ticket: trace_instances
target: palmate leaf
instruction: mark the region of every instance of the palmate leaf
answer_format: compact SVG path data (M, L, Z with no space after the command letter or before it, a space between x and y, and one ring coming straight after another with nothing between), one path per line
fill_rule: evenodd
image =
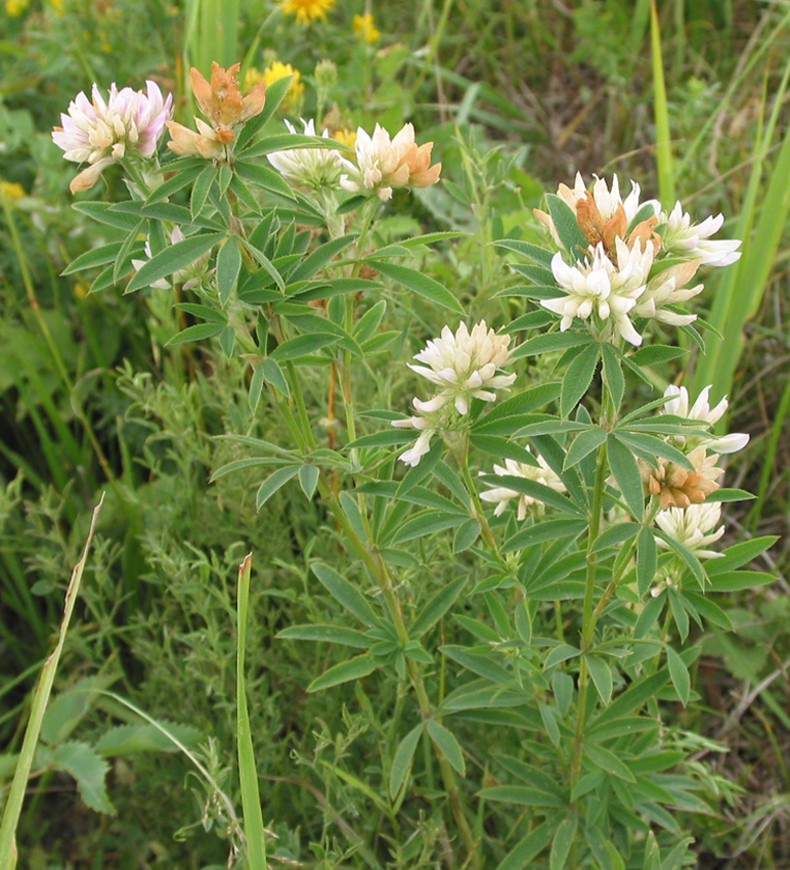
M441 619L457 599L467 582L467 578L463 577L443 587L428 601L412 625L410 631L411 636L416 637L426 632Z
M312 571L324 587L343 607L354 615L363 623L369 627L377 627L379 621L367 600L349 581L328 565L316 561L311 567Z

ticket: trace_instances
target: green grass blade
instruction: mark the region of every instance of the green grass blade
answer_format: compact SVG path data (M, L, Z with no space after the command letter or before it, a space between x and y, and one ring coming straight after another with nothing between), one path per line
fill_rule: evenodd
M790 61L774 98L774 107L765 132L756 142L754 164L747 194L734 237L744 239L744 255L718 285L709 319L710 325L724 336L720 339L713 333L706 336L707 354L699 359L696 368L693 389L696 393L709 384L713 384L712 399L716 400L729 392L741 353L743 343L742 332L744 324L757 310L764 294L790 208L790 188L786 182L790 172L790 131L786 132L781 148L768 178L764 196L760 196L760 184L766 160L778 122L780 108L790 80ZM751 233L756 218L756 225Z
M666 208L671 209L676 199L675 188L667 96L664 72L659 19L655 0L652 1L651 8L651 39L654 98L654 111L656 127L656 144L659 198Z
M55 649L43 666L38 684L33 695L30 718L26 729L20 754L0 824L0 869L5 870L15 870L17 859L16 834L26 789L39 737L43 719L79 590L80 583L87 559L97 520L104 495L94 509L87 539L83 553L73 572L65 597L64 612Z
M249 870L267 870L264 828L257 774L246 695L244 667L246 639L246 627L249 608L249 594L252 554L248 554L239 568L237 592L237 743L244 832L247 845Z

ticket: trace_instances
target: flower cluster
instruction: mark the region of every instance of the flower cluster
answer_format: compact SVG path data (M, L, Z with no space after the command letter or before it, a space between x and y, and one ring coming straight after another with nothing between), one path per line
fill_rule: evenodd
M718 481L724 470L717 465L719 454L733 453L745 447L749 440L748 434L734 433L719 438L712 434L670 436L668 440L681 450L693 466L693 471L662 456L653 468L640 460L640 465L650 493L658 497L660 506L663 511L673 508L685 509L702 502L720 487ZM722 399L714 409L709 408L708 398L710 387L705 388L691 407L688 392L684 387L669 386L664 394L666 399L663 412L699 423L697 430L707 430L723 416L728 406L727 399Z
M197 133L174 121L169 121L167 125L172 138L167 147L177 155L198 155L207 159L220 159L226 156L228 147L236 140L235 128L261 112L265 102L265 83L261 81L254 85L246 96L242 96L238 81L239 62L226 70L213 61L210 84L195 67L190 70L194 97L200 109L211 124L196 118Z
M306 153L298 148L277 152L269 158L278 170L297 184L316 190L341 187L352 193L376 196L383 201L390 200L394 188L411 187L428 187L438 181L442 163L431 165L432 142L417 146L413 125L408 122L393 138L377 123L372 137L361 126L352 136L336 134L338 140L354 147L354 161L342 157L338 151L317 149ZM307 135L315 135L314 121L302 121ZM285 121L290 131L296 132L292 125ZM329 131L325 129L322 135L329 138Z
M463 322L454 334L447 325L442 330L441 337L428 342L426 348L413 357L423 365L410 364L411 369L442 389L429 400L424 402L414 397L413 405L420 415L403 420L393 421L392 426L418 429L421 433L414 445L398 457L407 464L415 467L429 449L432 436L438 431L452 431L463 427L462 418L468 415L471 399L476 398L489 402L497 400L497 390L507 390L516 378L516 374L496 374L509 362L509 336L498 334L482 320L469 331Z
M505 467L494 464L494 475L506 477L517 477L537 482L559 493L565 492L566 488L558 474L550 468L542 456L537 455L537 463L527 448L527 457L531 461L519 462L509 458L505 459ZM536 505L539 512L543 509L542 503L536 498L515 491L504 486L498 488L493 484L486 484L495 487L480 494L482 500L497 504L493 515L498 516L504 512L513 498L517 499L518 510L517 517L519 521L524 520L527 514L527 510L531 505Z
M69 105L68 114L61 114L61 126L53 128L52 139L64 152L64 159L78 163L88 162L89 166L78 174L69 185L72 193L87 190L95 184L103 170L115 162L136 157L150 158L156 150L172 110L172 94L164 99L158 85L147 80L145 92L125 87L120 90L112 83L106 101L95 83L92 88L90 101L82 91Z
M322 148L305 148L273 152L267 155L269 161L283 176L294 184L316 191L338 188L342 170L339 153L336 149ZM316 136L314 121L302 119L304 135ZM286 120L285 123L291 133L297 132L293 125ZM322 133L323 138L330 139L329 131L325 128Z
M353 193L369 195L374 194L384 201L390 200L394 188L407 187L425 188L438 182L441 170L441 163L430 165L433 142L417 146L413 125L408 123L391 139L387 131L377 123L372 136L360 127L357 131L355 142L355 162L340 158L346 172L340 178L341 187Z
M335 4L336 0L279 0L282 10L285 14L294 15L298 23L303 24L309 24L317 20L326 20L327 13Z
M695 226L679 202L668 214L656 200L640 201L640 187L632 181L630 194L622 198L618 179L614 175L610 188L604 179L596 178L591 190L586 189L581 175L577 174L573 189L563 184L558 188L559 207L567 209L587 245L569 245L551 215L539 210L535 212L561 250L551 260L551 269L561 296L540 300L543 306L561 316L560 330L567 330L576 318L584 320L595 334L606 341L621 337L633 345L641 345L642 339L631 318L651 318L674 325L688 325L696 319L696 315L679 312L675 308L701 292L703 284L690 285L700 265L727 266L739 258L739 241L709 239L723 225L724 216L711 217Z
M721 554L706 548L721 538L725 531L724 525L719 525L721 518L721 502L693 504L685 508L673 507L658 513L655 520L658 527L668 535L694 552L698 558L718 558ZM670 547L663 538L656 536L656 543L663 548Z

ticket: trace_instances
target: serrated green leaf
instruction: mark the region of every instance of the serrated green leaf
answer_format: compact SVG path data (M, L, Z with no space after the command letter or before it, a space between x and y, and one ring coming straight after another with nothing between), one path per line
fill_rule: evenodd
M98 812L114 815L116 811L109 799L106 788L106 775L110 768L109 763L105 760L88 744L77 742L66 742L55 748L53 758L56 767L68 773L76 780L80 796L87 807Z

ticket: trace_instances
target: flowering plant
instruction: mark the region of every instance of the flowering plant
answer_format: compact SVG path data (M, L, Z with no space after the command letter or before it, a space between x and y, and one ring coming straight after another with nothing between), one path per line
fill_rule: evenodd
M171 101L122 91L88 113L84 96L54 135L68 158L93 161L90 171L133 153L152 165L129 180L130 199L90 209L96 219L124 229L125 238L72 262L69 271L102 266L94 290L128 278L125 292L172 293L177 309L195 322L173 335L170 345L215 339L225 357L241 356L250 414L224 437L242 453L216 469L213 478L264 469L255 497L260 510L296 488L330 524L315 535L340 539L323 559L299 552L313 594L326 596L327 622L289 625L278 633L280 643L330 643L333 663L306 686L308 695L354 683L356 698L379 742L376 766L363 759L358 771L332 770L374 802L390 828L371 848L400 861L403 819L416 829L424 812L418 791L427 781L444 834L436 839L454 867L524 867L545 852L549 867L678 868L689 862L689 842L671 809L705 810L701 784L677 736L665 726L667 706L693 702L690 671L699 652L691 626L732 627L716 597L761 579L738 569L773 543L768 536L717 550L724 532L721 505L748 495L722 486L721 457L746 447L748 435L713 432L728 410L725 398L711 409L708 388L693 400L682 385L633 408L634 383L654 385L644 369L682 356L681 348L645 340L657 324L698 338L694 314L680 307L703 291L695 276L703 266L726 266L738 258L737 241L712 240L722 217L694 224L678 203L670 212L654 199L642 202L638 184L623 199L617 179L562 185L536 217L547 233L544 246L509 238L495 243L532 284L509 287L499 295L535 305L497 328L478 320L425 267L428 246L461 235L453 232L387 237L385 210L396 188L424 188L439 182L441 163L431 165L432 143L418 144L411 123L395 134L358 128L353 150L311 120L274 132L267 126L290 84L286 78L242 96L235 74L214 64L210 83L193 71L195 97L208 122L196 119L197 133L171 120L168 161L159 166L154 153ZM428 315L454 318L412 356L408 331L388 320L394 310L418 329ZM412 417L398 413L407 403L409 370L432 385L430 397L411 399ZM543 356L555 362L541 383L528 383L523 361ZM365 694L372 684L384 687L380 712ZM93 135L106 120L112 135Z

